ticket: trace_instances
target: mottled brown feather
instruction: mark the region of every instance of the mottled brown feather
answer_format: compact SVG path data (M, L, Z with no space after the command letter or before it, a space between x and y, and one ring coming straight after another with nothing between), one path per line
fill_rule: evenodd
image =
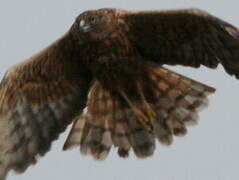
M196 124L198 120L198 112L208 104L207 96L216 90L203 84L161 67L165 64L197 67L204 65L214 69L220 62L229 74L234 75L239 79L239 34L237 28L203 11L195 9L164 11L145 11L137 12L106 8L84 12L78 16L66 35L35 56L12 68L7 72L0 86L0 180L4 180L6 173L12 169L22 173L30 164L35 164L37 155L44 155L49 149L51 144L73 119L76 116L72 129L64 147L65 150L75 145L80 146L81 153L91 155L96 159L104 159L108 154L112 145L117 146L120 157L127 157L131 148L137 156L143 158L153 154L155 147L155 137L164 145L172 144L173 136L184 136L187 132L186 125ZM87 102L88 108L85 114L80 114ZM90 93L87 100L89 89Z
M201 64L211 68L216 68L219 63L223 65L225 69L230 75L234 75L239 79L239 30L230 24L204 11L197 9L186 9L184 10L158 11L146 11L129 13L124 16L124 20L127 25L129 30L126 33L133 47L136 48L140 55L147 59L163 64L176 65L184 65L194 67L199 67Z
M8 171L12 169L18 172L22 172L30 165L35 163L38 156L43 155L49 150L53 140L57 139L60 133L64 131L68 124L71 123L76 114L80 114L85 105L89 86L91 79L91 74L87 72L80 62L72 45L73 42L68 32L66 35L38 54L20 64L9 69L0 85L0 130L1 134L0 139L0 180L4 179Z
M137 157L144 158L152 155L155 149L155 137L163 144L168 145L172 143L173 135L178 136L184 136L187 132L186 125L195 124L198 120L198 112L208 105L208 101L207 96L215 91L214 89L203 84L156 65L155 64L145 63L141 67L144 72L145 79L148 79L147 83L141 79L136 82L130 82L134 89L134 95L129 91L125 91L121 89L117 89L118 95L115 91L111 93L99 82L95 82L92 87L91 92L88 98L88 107L86 113L81 115L75 122L70 134L67 139L64 148L66 150L74 146L80 146L82 154L91 155L96 159L105 159L112 145L118 147L118 154L122 157L127 157L130 149L133 149Z

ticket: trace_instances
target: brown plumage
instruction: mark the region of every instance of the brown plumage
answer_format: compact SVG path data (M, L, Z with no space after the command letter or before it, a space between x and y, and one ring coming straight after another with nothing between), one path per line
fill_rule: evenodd
M155 139L166 145L171 145L174 136L184 136L187 132L186 125L196 124L198 120L198 112L208 105L208 95L216 90L162 67L163 64L197 67L204 65L214 69L220 62L224 67L226 72L239 78L239 32L237 28L205 12L195 9L172 11L152 11L134 12L115 9L102 9L93 11L86 11L78 17L68 32L61 38L41 52L20 64L10 68L4 77L0 85L0 180L4 180L8 171L13 169L18 172L22 172L30 165L35 163L38 156L43 155L49 150L52 142L73 121L73 126L64 146L65 150L75 146L80 146L81 153L91 155L96 159L104 159L112 146L117 147L119 156L128 157L128 152L132 149L138 157L143 158L152 155L155 149ZM81 112L87 106L86 113Z

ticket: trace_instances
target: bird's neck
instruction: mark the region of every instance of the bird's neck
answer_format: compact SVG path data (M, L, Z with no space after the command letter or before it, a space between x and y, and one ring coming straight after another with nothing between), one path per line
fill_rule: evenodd
M86 45L84 45L84 51L82 55L80 56L85 57L84 60L89 68L90 69L91 69L96 76L100 75L106 71L115 71L115 67L119 66L116 64L119 64L129 60L130 57L135 58L137 53L129 41L124 35L119 32L110 35L109 37L102 41L98 42L93 42L89 43Z

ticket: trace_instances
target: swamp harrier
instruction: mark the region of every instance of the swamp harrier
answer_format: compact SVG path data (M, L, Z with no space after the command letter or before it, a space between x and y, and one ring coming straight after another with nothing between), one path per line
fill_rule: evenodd
M112 146L116 146L120 157L127 157L131 148L138 157L143 158L152 155L155 149L155 139L166 145L171 145L174 136L184 136L187 132L186 126L197 123L198 117L198 112L208 104L207 96L215 91L215 89L162 67L162 65L182 65L197 68L203 65L215 69L220 62L227 73L239 79L239 32L237 28L201 10L193 9L162 11L143 11L137 12L114 9L100 9L85 12L79 15L67 33L47 48L34 56L8 70L0 85L0 180L4 180L8 170L22 172L30 165L36 163L37 157L42 156L50 149L51 144L68 125L73 122L73 126L64 146L64 150L78 145L82 154L92 155L96 159L104 159ZM87 110L83 113L85 106Z

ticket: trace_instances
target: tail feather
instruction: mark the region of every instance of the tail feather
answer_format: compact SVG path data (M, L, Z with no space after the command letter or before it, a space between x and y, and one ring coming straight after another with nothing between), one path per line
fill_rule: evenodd
M82 154L91 154L95 159L99 160L103 160L108 154L112 144L111 135L110 130L95 126L89 126L91 127L85 139L82 139L81 146L82 144L82 146L81 150Z
M154 121L153 123L154 127L154 132L155 136L159 141L160 143L164 145L168 145L172 144L173 140L173 137L172 130L169 126L167 122L166 124L165 118L167 117L166 112L165 112L158 110L157 112L157 116Z
M80 145L80 149L82 154L87 155L92 155L95 159L100 160L105 159L109 152L113 142L112 141L111 133L112 125L111 121L112 115L107 112L107 110L111 111L113 105L109 97L109 93L106 91L102 91L100 87L96 83L92 88L91 95L94 99L89 98L88 104L91 108L91 113L87 113L82 115L76 119L68 139L63 148L63 149L67 149L73 146Z
M155 147L155 142L153 132L149 131L141 125L137 118L132 112L132 111L127 112L129 113L125 113L126 117L124 117L128 120L129 124L130 132L129 138L130 138L131 145L137 157L143 158L149 156L153 154Z
M124 115L125 115L124 109L118 108L117 112L115 115L115 119L117 119L117 121L115 121L115 124L114 129L112 134L113 138L114 145L117 147L119 147L118 149L118 153L120 157L128 157L130 148L131 148L131 141L129 137L130 133L130 128L129 123L125 117Z
M120 157L128 157L129 150L132 148L137 157L144 158L152 155L155 149L155 137L164 145L170 145L173 141L173 135L178 136L183 136L188 133L186 126L190 125L197 124L198 120L198 113L209 104L207 96L216 90L203 84L193 80L162 67L150 67L147 75L148 82L138 80L135 84L135 94L132 95L122 89L118 89L118 96L110 93L102 86L100 82L96 81L92 88L91 92L88 99L88 108L86 113L82 115L76 120L71 132L66 141L64 148L66 150L75 145L79 145L83 154L91 155L96 159L104 159L108 154L112 145L118 148L118 153Z

